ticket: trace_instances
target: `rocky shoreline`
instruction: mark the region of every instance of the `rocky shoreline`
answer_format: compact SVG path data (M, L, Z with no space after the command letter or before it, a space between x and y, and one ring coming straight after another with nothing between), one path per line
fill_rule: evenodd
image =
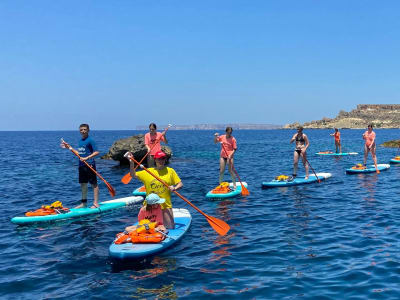
M346 129L344 128L354 129L366 128L368 124L373 124L375 128L400 128L400 104L384 104L380 105L376 104L359 104L356 109L349 112L341 110L338 115L338 116L332 119L324 117L320 120L313 121L302 124L296 122L291 124L287 124L282 128L289 129L294 129L301 124L304 128L322 129L335 128Z

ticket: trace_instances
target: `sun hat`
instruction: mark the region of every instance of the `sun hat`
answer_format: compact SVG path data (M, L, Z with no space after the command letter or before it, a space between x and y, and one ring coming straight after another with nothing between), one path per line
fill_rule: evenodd
M165 158L166 156L166 155L163 151L159 151L155 153L154 156L155 159L161 158Z
M153 193L150 194L146 196L146 201L148 205L161 204L165 202L165 200L164 198L160 198L157 194Z

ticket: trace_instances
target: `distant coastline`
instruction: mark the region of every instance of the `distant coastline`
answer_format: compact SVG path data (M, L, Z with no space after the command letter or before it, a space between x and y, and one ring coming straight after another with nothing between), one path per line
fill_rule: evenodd
M356 109L349 112L341 110L338 115L338 116L332 119L324 117L320 120L311 121L301 124L297 122L291 124L287 124L283 127L286 129L293 129L301 125L305 128L315 129L336 128L345 129L343 128L354 129L366 128L368 124L372 124L376 128L384 128L388 129L393 128L400 128L400 104L359 104Z
M176 125L172 126L170 130L224 130L228 126L232 127L235 130L265 130L278 129L282 129L283 127L282 125L266 124L249 124L206 124L184 125ZM141 126L136 126L136 130L148 130L148 125L139 125ZM164 128L168 125L159 125L158 128Z

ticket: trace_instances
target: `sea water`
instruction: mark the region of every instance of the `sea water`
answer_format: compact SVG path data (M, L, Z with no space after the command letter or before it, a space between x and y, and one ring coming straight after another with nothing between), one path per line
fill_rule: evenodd
M189 208L193 218L191 229L177 245L165 252L147 260L128 264L116 264L108 257L108 249L116 234L135 221L139 206L116 210L104 214L66 221L30 226L17 226L9 222L11 218L60 199L67 208L77 205L81 197L78 181L77 160L71 152L58 146L61 136L75 148L80 136L78 131L24 132L0 132L0 281L0 297L6 299L157 299L200 299L205 298L228 299L399 299L400 251L400 166L393 165L390 169L379 174L345 175L345 169L361 162L363 149L362 130L341 130L343 152L360 152L358 156L328 157L314 155L317 151L334 150L333 130L305 130L311 144L308 150L308 159L315 171L332 173L332 177L321 183L292 187L263 190L260 184L282 174L291 175L294 146L288 143L295 132L291 130L233 131L239 145L235 158L235 167L242 180L247 182L250 196L221 200L206 199L204 195L218 184L219 154L220 146L213 143L214 131L169 131L167 135L173 154L170 166L176 170L185 186L179 192L207 214L224 220L232 227L226 236L221 237L212 229L204 217L177 197L173 197L173 207ZM117 197L129 196L141 183L134 180L128 185L121 184L120 179L129 170L112 161L96 159L98 172L117 190ZM144 132L140 131L94 131L89 134L95 139L103 156L115 140ZM386 163L397 154L397 149L387 149L377 146L378 163ZM399 130L376 130L378 144L388 140L399 138ZM99 180L101 202L111 198L105 185ZM304 169L300 161L299 175L304 174ZM89 205L93 194L89 187ZM226 171L225 179L231 179Z

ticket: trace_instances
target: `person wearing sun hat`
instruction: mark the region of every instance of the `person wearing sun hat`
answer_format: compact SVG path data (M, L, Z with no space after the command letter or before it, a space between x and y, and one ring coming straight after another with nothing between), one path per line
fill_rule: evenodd
M157 151L154 155L156 166L155 168L148 168L149 171L167 183L168 188L155 178L144 170L142 171L136 172L134 163L130 159L130 168L131 176L142 181L145 187L147 195L152 193L157 194L160 198L165 199L165 202L160 204L162 209L164 226L168 229L175 229L171 198L171 192L179 189L184 185L176 172L173 168L165 166L166 154L161 151ZM127 157L132 156L130 152Z
M138 222L145 219L149 220L151 222L156 222L157 224L156 230L166 231L163 220L163 213L161 208L161 204L165 203L165 199L160 197L154 193L149 193L146 197L144 204L140 210L138 214ZM136 226L130 226L125 228L125 232L130 232L136 229Z

